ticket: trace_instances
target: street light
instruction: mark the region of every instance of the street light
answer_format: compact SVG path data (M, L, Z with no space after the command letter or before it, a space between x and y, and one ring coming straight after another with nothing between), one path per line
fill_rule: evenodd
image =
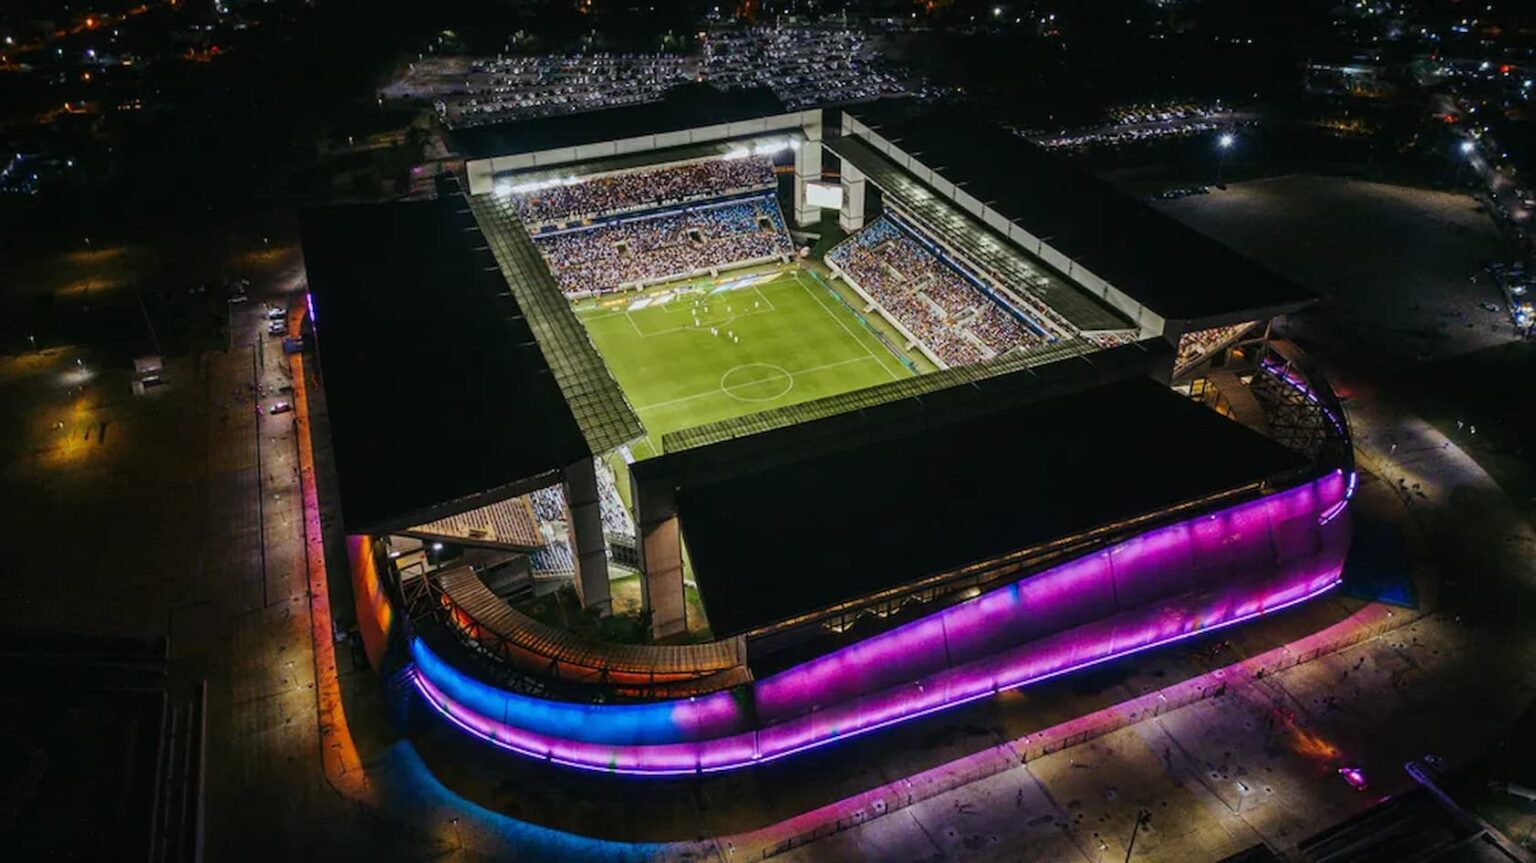
M1234 146L1236 139L1232 133L1222 133L1217 140L1219 154L1215 185L1219 188L1224 188L1222 180L1222 175L1227 152Z
M1470 157L1475 150L1475 143L1470 140L1465 140L1460 144L1460 149L1463 155Z

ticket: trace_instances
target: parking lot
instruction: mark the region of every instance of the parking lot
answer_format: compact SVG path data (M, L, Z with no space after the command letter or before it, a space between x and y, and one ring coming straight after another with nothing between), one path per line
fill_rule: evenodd
M1490 311L1485 304L1501 304L1503 295L1482 270L1484 262L1505 258L1505 245L1493 223L1471 196L1342 178L1292 175L1261 181L1231 184L1228 189L1157 203L1161 210L1304 284L1324 298L1317 306L1291 318L1289 330L1302 343L1384 368L1439 359L1514 341L1520 337L1505 311Z

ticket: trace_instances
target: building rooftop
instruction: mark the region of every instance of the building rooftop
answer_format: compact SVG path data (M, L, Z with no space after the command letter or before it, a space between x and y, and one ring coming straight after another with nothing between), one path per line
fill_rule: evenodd
M470 159L491 158L683 130L785 113L783 103L767 88L745 88L724 92L699 82L672 88L658 101L588 112L535 118L455 129L451 134L461 151Z
M1307 459L1147 378L1138 376L1022 404L995 405L989 413L949 422L941 400L928 407L941 416L901 424L905 432L865 441L855 434L841 448L679 488L679 517L706 613L717 637L745 632L932 575L1243 486L1307 465ZM862 419L874 426L889 425L876 409Z
M1293 310L1316 299L1309 291L1100 180L1060 156L1048 152L977 114L955 107L918 107L906 102L887 102L847 109L847 113L944 178L960 186L993 209L1166 320L1189 321L1199 327L1257 319Z
M593 453L524 314L460 197L429 201L329 207L304 211L300 216L304 257L314 309L315 337L325 388L344 523L349 532L398 528L438 518L547 484L561 468Z

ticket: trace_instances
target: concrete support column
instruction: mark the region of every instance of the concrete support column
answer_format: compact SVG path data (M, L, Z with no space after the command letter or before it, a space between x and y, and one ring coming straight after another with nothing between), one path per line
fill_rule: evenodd
M820 140L821 135L819 127L804 129L807 140L801 141L795 153L794 202L794 217L797 225L803 227L812 226L820 221L820 208L808 204L806 200L806 183L813 181L819 181L821 177L823 155Z
M845 159L842 165L841 181L843 188L843 202L839 217L840 225L845 232L851 233L864 227L866 176Z
M612 612L606 542L604 537L594 459L586 458L568 466L564 473L564 490L570 514L568 532L575 565L575 588L584 608L595 609L604 615Z
M642 571L642 607L650 612L653 638L659 638L686 633L687 628L680 529L676 509L675 493L670 488L653 483L632 482L638 537L638 550Z

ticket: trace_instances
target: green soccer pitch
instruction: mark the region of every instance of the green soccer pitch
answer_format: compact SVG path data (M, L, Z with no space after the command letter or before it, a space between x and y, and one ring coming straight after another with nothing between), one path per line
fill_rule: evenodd
M648 458L660 453L661 434L902 379L915 374L808 271L796 270L685 281L639 293L627 293L578 302L576 312L644 425L648 436L632 449L636 459Z

